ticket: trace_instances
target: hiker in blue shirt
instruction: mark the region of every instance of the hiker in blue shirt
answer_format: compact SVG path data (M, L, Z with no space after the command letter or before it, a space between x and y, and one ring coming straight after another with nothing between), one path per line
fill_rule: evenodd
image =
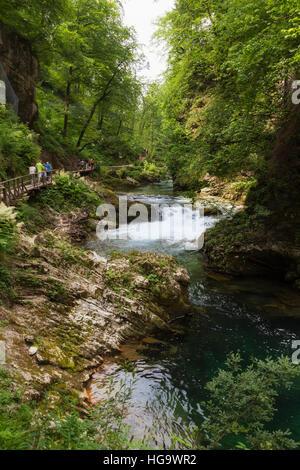
M49 179L51 174L52 166L48 161L45 165L46 170L47 174L47 179Z

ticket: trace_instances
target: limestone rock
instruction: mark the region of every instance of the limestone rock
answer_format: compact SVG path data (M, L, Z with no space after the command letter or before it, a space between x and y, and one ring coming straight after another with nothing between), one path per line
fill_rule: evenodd
M36 102L36 81L39 75L39 63L37 57L33 54L30 43L13 31L7 26L0 22L0 61L5 71L9 81L19 101L19 110L18 114L23 122L31 124L38 116L38 108Z
M160 329L170 329L178 314L190 313L188 286L189 277L187 272L174 258L150 253L131 252L127 255L115 253L110 260L104 260L95 253L79 250L69 244L64 235L48 230L38 236L34 241L39 247L39 257L27 256L34 242L23 238L19 250L20 257L14 261L18 282L14 287L18 301L8 310L0 305L0 318L10 322L3 330L2 338L6 343L7 362L9 366L14 366L26 384L27 397L37 397L36 384L42 389L59 381L65 383L67 387L80 390L94 369L101 364L104 356L119 351L120 346L130 338L139 339Z
M30 356L32 356L36 354L38 350L38 348L33 346L29 348L29 352L28 350Z

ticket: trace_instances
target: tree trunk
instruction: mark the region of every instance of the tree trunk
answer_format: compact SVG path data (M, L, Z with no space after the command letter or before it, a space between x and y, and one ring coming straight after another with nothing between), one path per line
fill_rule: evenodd
M73 73L72 65L69 69L69 78L67 84L66 92L65 105L64 125L63 132L63 138L65 139L67 136L68 123L69 115L70 100L71 88L72 71Z
M79 137L77 144L77 148L79 148L81 144L82 140L89 125L94 115L96 109L101 100L99 98L94 104L91 110L88 118L84 125Z
M120 119L119 126L118 127L117 134L115 135L119 136L121 129L123 120L122 122L122 119Z
M104 87L104 90L101 96L95 101L94 105L93 105L87 120L84 125L80 134L79 137L76 147L79 148L86 131L93 117L98 105L109 95L110 91L110 86L120 69L120 67L122 63L119 64L119 65Z
M98 130L102 130L104 117L104 113L103 106L100 106L99 109L98 126Z

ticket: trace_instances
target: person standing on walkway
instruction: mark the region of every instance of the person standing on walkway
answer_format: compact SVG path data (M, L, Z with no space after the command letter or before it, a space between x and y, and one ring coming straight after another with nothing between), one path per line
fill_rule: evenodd
M44 167L43 163L39 162L36 165L36 167L38 175L38 184L40 184L42 176L43 176Z
M52 165L48 162L47 161L45 165L47 176L47 180L49 180L51 175L52 167Z
M31 185L34 185L35 180L36 168L33 163L29 168L29 172L31 180Z

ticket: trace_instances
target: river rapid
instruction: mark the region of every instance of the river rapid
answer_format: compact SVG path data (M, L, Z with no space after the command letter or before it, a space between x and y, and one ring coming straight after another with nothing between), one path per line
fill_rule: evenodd
M190 294L191 302L199 307L199 312L186 320L177 333L157 334L138 343L132 342L123 346L119 356L108 359L94 375L90 387L90 395L95 403L106 397L110 388L110 379L114 380L114 389L120 388L130 375L124 368L124 361L130 361L136 370L131 396L126 405L126 422L131 428L130 433L138 440L150 435L152 447L170 447L172 434L183 436L189 427L199 424L203 418L201 403L207 398L205 384L224 363L229 352L240 352L246 363L253 356L261 358L274 357L284 354L291 357L293 353L292 342L300 339L300 294L279 281L256 279L246 280L232 279L226 276L210 273L205 270L203 256L195 243L195 228L204 232L222 217L228 217L234 209L230 204L217 200L216 204L220 207L222 215L205 217L203 226L197 225L198 211L189 208L183 217L180 207L191 202L178 194L174 193L171 181L139 188L127 195L129 200L149 204L163 204L170 207L167 217L133 227L129 232L129 239L119 239L122 229L116 230L116 240L101 241L95 238L87 243L86 248L95 251L101 256L108 257L111 251L127 252L134 249L172 255L189 271L191 278ZM299 382L294 389L278 398L278 410L272 428L291 429L294 439L300 439L300 408L298 404L300 388ZM172 218L172 237L168 230Z

